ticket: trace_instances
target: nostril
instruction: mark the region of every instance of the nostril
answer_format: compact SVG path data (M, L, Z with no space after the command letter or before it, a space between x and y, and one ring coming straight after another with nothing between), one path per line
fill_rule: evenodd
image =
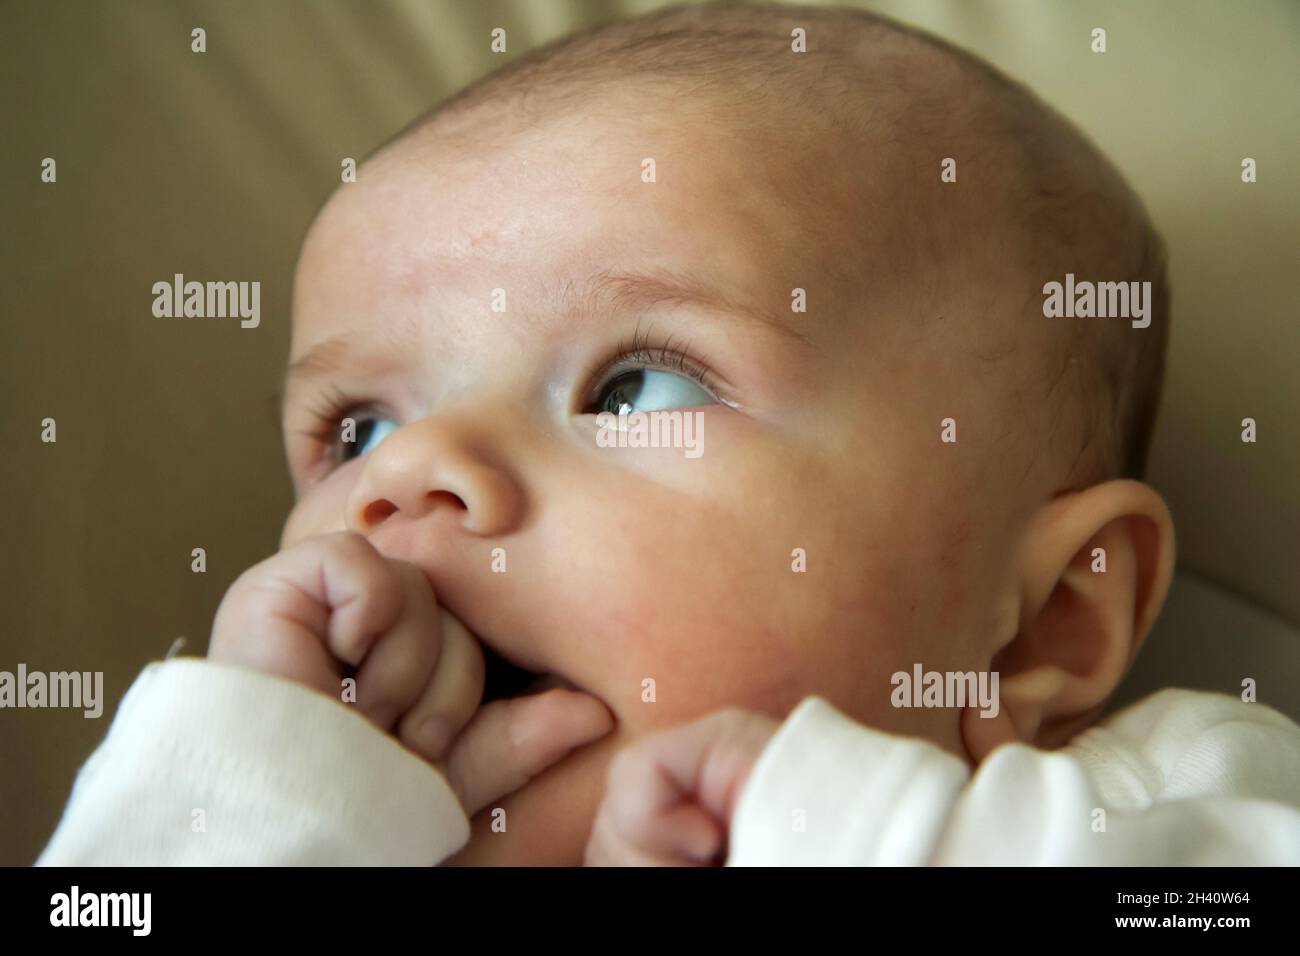
M370 527L378 524L397 511L397 506L392 502L386 499L381 499L371 503L363 510L363 523L365 527Z
M431 507L441 504L463 510L468 510L463 500L457 495L453 493L445 491L429 492L426 496L426 500Z

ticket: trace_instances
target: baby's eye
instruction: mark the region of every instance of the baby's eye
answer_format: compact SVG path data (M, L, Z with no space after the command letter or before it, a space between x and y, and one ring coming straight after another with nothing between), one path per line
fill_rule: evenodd
M355 435L353 441L339 440L339 457L341 462L346 462L369 452L398 427L392 420L373 417L355 418Z
M633 369L618 373L601 386L596 395L591 413L609 412L617 415L716 404L714 397L698 383L685 375L655 369Z

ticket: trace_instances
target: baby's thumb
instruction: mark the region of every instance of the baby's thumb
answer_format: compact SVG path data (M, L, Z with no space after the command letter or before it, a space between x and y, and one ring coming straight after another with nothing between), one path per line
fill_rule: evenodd
M495 701L482 707L454 743L445 765L446 777L469 817L482 808L517 789L577 748L602 737L614 727L612 715L600 700L579 691L558 688L536 695Z

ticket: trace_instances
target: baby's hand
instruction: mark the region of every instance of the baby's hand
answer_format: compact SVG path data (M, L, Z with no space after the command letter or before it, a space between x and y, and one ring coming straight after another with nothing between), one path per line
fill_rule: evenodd
M480 709L486 667L479 643L456 618L438 607L428 579L416 566L382 556L365 537L350 531L309 538L248 569L227 591L215 617L209 651L210 659L280 675L340 700L344 677L355 676L355 704L371 721L441 769L469 814L515 789L578 746L604 735L612 726L612 717L600 701L579 692L558 689L531 697L497 701Z
M723 864L727 850L727 835L738 795L755 762L780 725L776 720L757 713L730 707L691 723L650 734L620 752L611 762L604 799L600 805L583 861L587 866L698 866Z
M481 697L484 665L478 645L459 624L440 612L427 579L416 566L382 557L365 537L349 531L313 537L278 553L247 570L230 586L216 614L209 649L210 659L255 669L295 681L340 700L345 677L355 677L355 706L385 732L396 731L405 744L430 757L449 742L450 733L437 749L419 733L427 717L441 717L457 731L469 721Z

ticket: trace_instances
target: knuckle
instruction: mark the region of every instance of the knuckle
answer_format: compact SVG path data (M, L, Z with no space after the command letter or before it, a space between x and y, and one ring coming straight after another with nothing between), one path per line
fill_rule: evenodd
M250 582L238 588L232 587L228 592L217 612L216 625L219 630L230 633L229 637L223 636L223 640L231 640L246 632L248 622L269 616L280 608L271 599L271 592L254 582Z
M265 566L266 562L262 562L245 570L235 578L227 590L225 600L234 602L238 601L251 591L255 589L259 582L266 576L267 570Z

